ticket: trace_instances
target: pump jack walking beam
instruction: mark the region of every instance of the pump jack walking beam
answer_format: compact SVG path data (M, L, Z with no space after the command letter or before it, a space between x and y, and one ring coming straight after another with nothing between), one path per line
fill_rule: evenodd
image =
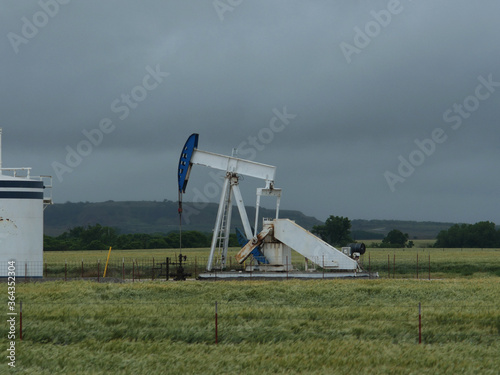
M245 208L240 190L238 184L240 175L248 176L264 180L266 184L264 190L273 190L276 167L230 156L226 156L197 149L198 145L198 134L192 134L187 140L180 157L178 173L179 193L184 193L186 188L192 165L201 165L226 172L216 221L211 246L210 255L207 266L207 270L211 271L214 267L215 250L219 249L217 268L224 269L227 256L227 250L229 239L232 205L232 201L231 197L234 195L247 239L251 239L253 235L249 220Z

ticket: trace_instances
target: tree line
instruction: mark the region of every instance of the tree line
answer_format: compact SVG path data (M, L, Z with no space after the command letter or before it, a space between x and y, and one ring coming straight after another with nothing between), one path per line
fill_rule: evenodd
M107 250L110 246L116 249L147 249L180 248L180 232L171 232L167 234L119 234L115 228L97 225L84 227L82 226L76 227L56 237L44 236L44 251L84 250ZM434 247L441 248L491 248L500 247L500 230L496 229L495 223L484 221L473 224L455 224L448 229L439 232ZM326 220L324 225L317 225L313 227L311 232L332 245L339 247L354 242L351 235L351 221L346 217L332 216ZM371 247L389 248L394 247L405 247L410 248L414 246L413 241L409 240L409 235L397 229L393 229L385 236L380 244L372 244ZM210 247L213 234L196 231L184 231L182 235L182 248L203 248ZM236 235L231 233L229 247L235 247L239 246Z
M334 216L332 215L326 220L324 225L317 225L313 227L311 232L326 242L333 246L341 247L346 245L349 243L354 243L351 233L351 229L352 225L350 219L346 217ZM371 244L371 247L380 247L384 248L397 247L413 247L413 241L409 241L409 234L404 234L399 230L393 229L383 238L381 244Z
M493 248L500 247L500 229L497 230L495 223L487 221L482 221L474 224L458 224L452 225L449 229L440 231L434 244L435 248ZM351 235L351 222L347 217L331 216L326 220L324 225L318 225L313 227L312 232L325 241L334 246L344 246L348 243L353 242ZM414 246L413 241L409 240L409 233L404 233L397 229L393 229L383 238L380 244L373 243L370 247L391 248L410 248Z
M119 234L115 228L104 226L97 224L96 225L84 227L80 226L71 229L56 237L44 236L44 251L88 250L105 250L112 246L115 249L147 249L180 248L180 236L179 232L171 232L167 234L146 234L142 233L132 234ZM196 231L184 231L182 234L182 247L189 248L210 247L213 234ZM229 246L238 246L236 235L231 235L230 238Z
M456 224L452 226L447 230L439 232L435 246L439 248L491 248L500 247L500 229L497 231L495 223L487 221L482 221L474 224Z

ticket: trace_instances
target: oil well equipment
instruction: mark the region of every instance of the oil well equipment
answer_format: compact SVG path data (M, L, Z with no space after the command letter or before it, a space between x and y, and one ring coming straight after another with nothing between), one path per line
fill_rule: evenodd
M326 278L369 277L371 276L360 267L359 259L366 249L364 243L349 244L340 251L289 219L279 217L279 211L282 189L275 187L275 179L276 167L232 156L222 155L198 149L199 134L192 134L186 141L181 153L178 168L179 212L182 213L182 194L185 192L193 165L199 165L221 171L225 173L206 271L199 275L200 279L224 278ZM236 204L244 230L238 232L239 241L242 247L234 258L238 263L247 265L243 271L236 272L228 267L228 250L233 202ZM244 205L240 188L241 176L248 176L262 180L265 186L257 189L254 227L252 227ZM273 218L259 218L259 209L261 196L276 198L275 214ZM292 250L306 258L304 270L293 269L292 261ZM315 267L307 267L308 262L312 262ZM262 226L259 231L260 221Z

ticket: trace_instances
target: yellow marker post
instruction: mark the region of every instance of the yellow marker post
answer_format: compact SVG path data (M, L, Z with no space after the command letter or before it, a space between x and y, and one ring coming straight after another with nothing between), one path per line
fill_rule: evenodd
M109 250L106 263L104 272L103 277L106 277L106 273L107 269L110 256L112 248L111 246L109 249Z

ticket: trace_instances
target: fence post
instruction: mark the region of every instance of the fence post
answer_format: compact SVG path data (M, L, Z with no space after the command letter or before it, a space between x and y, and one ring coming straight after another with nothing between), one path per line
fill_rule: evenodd
M421 304L419 301L419 305L418 307L419 315L418 313L419 317L419 344L421 344L421 332L422 328L421 317Z
M133 260L133 283L135 280L135 260Z
M84 262L82 257L81 268L81 278L85 277L84 276Z
M323 265L322 270L322 278L324 279L325 274L324 261L324 255L323 253L322 260L322 267Z
M47 278L47 273L48 275L47 268L47 264L45 261L45 278Z
M122 279L124 282L125 274L125 269L124 258L122 258Z
M419 262L418 253L417 251L417 256L416 271L416 277L418 281L419 278Z
M25 261L25 283L27 280L27 261Z
M218 342L218 314L217 301L215 301L215 343L217 346Z
M396 262L396 255L394 252L393 263L393 278L395 278L395 274Z
M429 256L429 280L431 280L431 268L430 253Z
M20 341L24 340L23 339L22 332L22 301L20 301Z
M67 262L65 259L65 276L64 280L67 281Z
M100 259L98 259L97 268L97 281L99 284L100 280Z
M166 259L166 281L170 280L169 279L170 267L170 259L168 256Z
M390 278L390 256L388 253L388 278Z
M197 277L197 256L195 256L194 263L194 276L196 280ZM230 268L232 268L231 265L231 257L229 258L230 260Z
M152 273L152 281L154 281L154 271L155 261L153 256L153 260Z

